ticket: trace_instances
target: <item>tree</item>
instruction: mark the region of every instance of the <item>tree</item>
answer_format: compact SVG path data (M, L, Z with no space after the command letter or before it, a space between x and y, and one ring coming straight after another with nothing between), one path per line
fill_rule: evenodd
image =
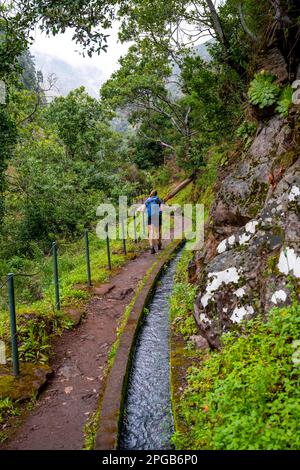
M105 103L113 109L124 107L130 110L130 121L137 126L138 132L143 133L145 138L159 143L166 148L171 148L175 151L169 138L171 133L172 140L181 139L185 140L186 159L188 159L189 142L193 133L190 124L189 116L191 111L190 106L183 101L178 101L168 90L167 86L172 80L171 76L172 68L168 62L168 57L156 50L146 38L137 45L130 48L128 54L120 60L121 68L102 86L101 95Z
M20 73L19 57L27 50L26 28L24 29L19 23L14 21L14 13L12 4L1 3L0 4L0 80L4 80L8 86L11 81L16 78L16 74Z
M86 94L84 86L70 92L67 97L57 97L51 103L46 113L47 120L54 125L57 130L58 134L65 146L66 150L68 156L73 159L77 157L93 160L101 147L101 141L107 130L108 125L107 122L108 115L99 101Z
M63 33L70 27L73 31L73 40L78 44L82 45L88 55L91 55L107 49L107 34L102 31L110 28L114 19L118 1L114 0L109 1L103 0L19 0L15 6L14 24L19 25L29 36L31 31L39 24L40 29L48 33L56 34Z
M141 0L94 0L90 1L86 0L19 0L15 9L15 23L21 31L30 31L39 23L41 29L49 33L56 34L65 31L68 27L74 30L73 39L83 47L89 55L107 50L107 35L104 31L111 27L113 20L118 19L121 23L120 37L124 40L130 40L137 41L146 37L159 47L164 48L174 59L178 51L197 43L201 37L213 36L220 47L222 52L219 57L240 75L245 76L245 66L233 49L237 49L241 30L253 45L253 29L248 27L248 12L252 12L257 24L261 21L257 19L257 10L267 22L271 18L274 23L270 30L270 37L282 38L284 48L289 50L295 58L298 54L291 49L292 41L296 42L296 50L299 43L297 20L299 13L299 6L297 0L229 0L216 6L216 2L209 0ZM231 10L230 15L223 15L224 9ZM264 28L259 30L260 34L264 33ZM234 28L227 27L234 24ZM296 66L293 59L292 66ZM284 32L288 32L286 38Z
M6 109L6 106L0 104L0 225L4 215L4 202L5 180L5 173L7 166L7 162L10 157L13 146L16 141L16 127L14 123Z
M229 67L225 68L204 61L192 51L182 55L179 74L174 75L174 70L165 52L156 48L151 41L146 38L136 45L131 47L127 55L120 60L121 67L103 86L101 90L101 96L107 106L115 109L126 108L130 115L130 121L136 126L139 144L144 140L144 147L151 143L155 145L160 144L165 155L176 156L178 164L192 170L204 164L205 149L213 142L219 141L224 135L228 135L236 123L236 117L239 113L241 104L242 84L237 74Z

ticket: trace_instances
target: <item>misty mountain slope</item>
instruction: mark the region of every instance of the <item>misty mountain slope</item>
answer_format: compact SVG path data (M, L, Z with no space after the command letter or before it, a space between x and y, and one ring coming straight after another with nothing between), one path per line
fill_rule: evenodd
M73 66L65 61L53 57L49 55L35 53L36 68L41 70L44 76L44 80L46 81L48 75L55 74L57 78L56 89L51 91L51 96L61 95L66 96L70 91L83 85L91 96L97 98L99 95L99 89L104 80L103 74L99 68L88 65L85 67L76 65Z

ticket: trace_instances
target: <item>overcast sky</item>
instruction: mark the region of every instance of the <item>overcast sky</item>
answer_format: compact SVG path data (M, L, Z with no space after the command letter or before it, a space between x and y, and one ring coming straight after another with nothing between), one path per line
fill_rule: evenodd
M65 95L74 88L84 85L89 93L95 97L99 97L99 90L101 86L111 75L118 67L118 61L121 56L126 54L129 44L121 44L118 40L118 33L119 23L116 22L111 30L106 30L105 33L109 34L108 43L108 52L101 52L100 56L95 54L92 58L82 56L78 51L81 47L72 41L72 31L69 30L64 34L48 37L37 29L35 33L35 41L31 48L31 52L35 56L37 68L43 72L45 78L52 73L56 75L58 80L57 83L58 91L54 94L60 94ZM208 38L204 37L199 39L198 43L205 42Z
M107 32L111 35L108 39L108 53L101 52L100 56L95 54L92 58L83 57L77 50L81 48L72 41L72 32L68 31L64 34L48 37L43 33L36 31L35 36L35 41L31 48L32 53L36 59L37 68L42 70L45 76L55 72L58 78L58 87L63 95L64 94L77 86L84 85L92 95L97 96L101 84L109 78L112 73L118 68L118 60L120 56L126 54L129 44L120 44L117 37L118 24L111 30Z

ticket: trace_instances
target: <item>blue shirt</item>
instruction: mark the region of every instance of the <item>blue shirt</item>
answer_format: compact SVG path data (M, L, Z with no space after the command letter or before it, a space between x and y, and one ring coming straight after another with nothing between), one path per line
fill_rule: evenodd
M150 217L158 214L162 212L160 205L164 203L163 202L158 196L155 196L148 198L145 203L147 211L147 215Z

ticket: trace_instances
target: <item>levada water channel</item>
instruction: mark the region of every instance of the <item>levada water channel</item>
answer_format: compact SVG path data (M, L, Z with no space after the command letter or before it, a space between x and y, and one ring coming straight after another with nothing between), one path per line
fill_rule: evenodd
M144 318L137 340L128 382L127 395L125 399L125 403L119 443L119 450L164 450L172 448L171 437L174 431L171 405L170 386L170 362L169 339L170 330L169 307L169 297L172 292L176 267L181 254L178 253L161 278Z

